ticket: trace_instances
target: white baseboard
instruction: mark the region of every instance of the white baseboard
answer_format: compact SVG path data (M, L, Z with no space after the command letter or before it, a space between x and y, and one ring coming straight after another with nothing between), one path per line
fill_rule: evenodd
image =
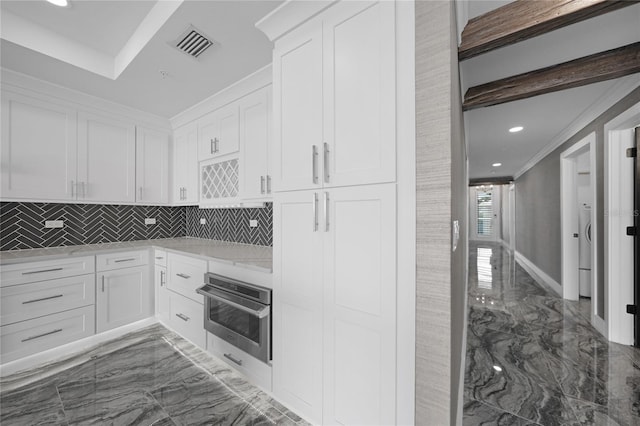
M104 342L115 339L125 334L149 326L159 321L154 317L150 317L118 328L101 333L38 353L0 365L0 377L4 378L9 375L25 370L41 366L56 361L60 361L73 356L79 353Z
M516 249L515 254L515 259L532 277L551 288L558 296L562 297L562 293L563 293L561 285L547 274L531 261L519 252Z

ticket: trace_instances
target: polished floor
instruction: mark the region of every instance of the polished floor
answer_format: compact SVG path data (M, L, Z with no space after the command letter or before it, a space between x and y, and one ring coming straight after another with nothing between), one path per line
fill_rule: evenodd
M8 425L261 425L307 425L304 421L247 381L223 363L218 361L160 325L154 325L65 360L6 378L0 384L0 425ZM54 370L58 373L41 378Z
M565 301L538 283L514 261L512 255L499 245L471 243L469 267L469 311L464 394L464 425L634 425L640 425L640 350L632 347L609 343L590 324L588 299L577 302Z

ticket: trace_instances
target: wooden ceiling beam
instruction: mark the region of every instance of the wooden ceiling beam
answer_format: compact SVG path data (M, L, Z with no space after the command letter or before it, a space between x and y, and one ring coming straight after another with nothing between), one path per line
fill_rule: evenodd
M469 20L462 33L461 42L458 53L460 61L483 53L540 35L571 24L638 3L640 0L546 0L542 1L524 0L518 0Z
M632 44L570 61L469 88L465 94L463 105L463 111L510 102L544 94L613 79L640 72L640 41Z

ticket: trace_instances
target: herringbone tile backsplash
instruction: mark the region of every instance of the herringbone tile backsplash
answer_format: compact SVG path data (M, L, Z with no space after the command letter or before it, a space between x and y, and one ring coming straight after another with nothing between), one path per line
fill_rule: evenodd
M268 203L264 209L199 209L195 207L170 207L150 206L35 203L1 202L0 207L0 250L10 250L153 239L182 237L186 236L268 246L272 246L272 204ZM46 220L64 220L63 228L46 229L44 225ZM156 225L144 225L144 218L156 218ZM258 219L258 228L249 228L249 219ZM199 224L201 217L206 219L206 225Z

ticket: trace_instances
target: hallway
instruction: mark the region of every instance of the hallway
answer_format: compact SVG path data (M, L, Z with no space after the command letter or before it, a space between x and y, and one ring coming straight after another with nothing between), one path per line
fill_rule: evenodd
M538 283L514 260L512 255L499 244L470 242L469 277L469 310L465 378L464 425L640 425L640 350L608 342L589 324L589 300L578 302L565 301Z

